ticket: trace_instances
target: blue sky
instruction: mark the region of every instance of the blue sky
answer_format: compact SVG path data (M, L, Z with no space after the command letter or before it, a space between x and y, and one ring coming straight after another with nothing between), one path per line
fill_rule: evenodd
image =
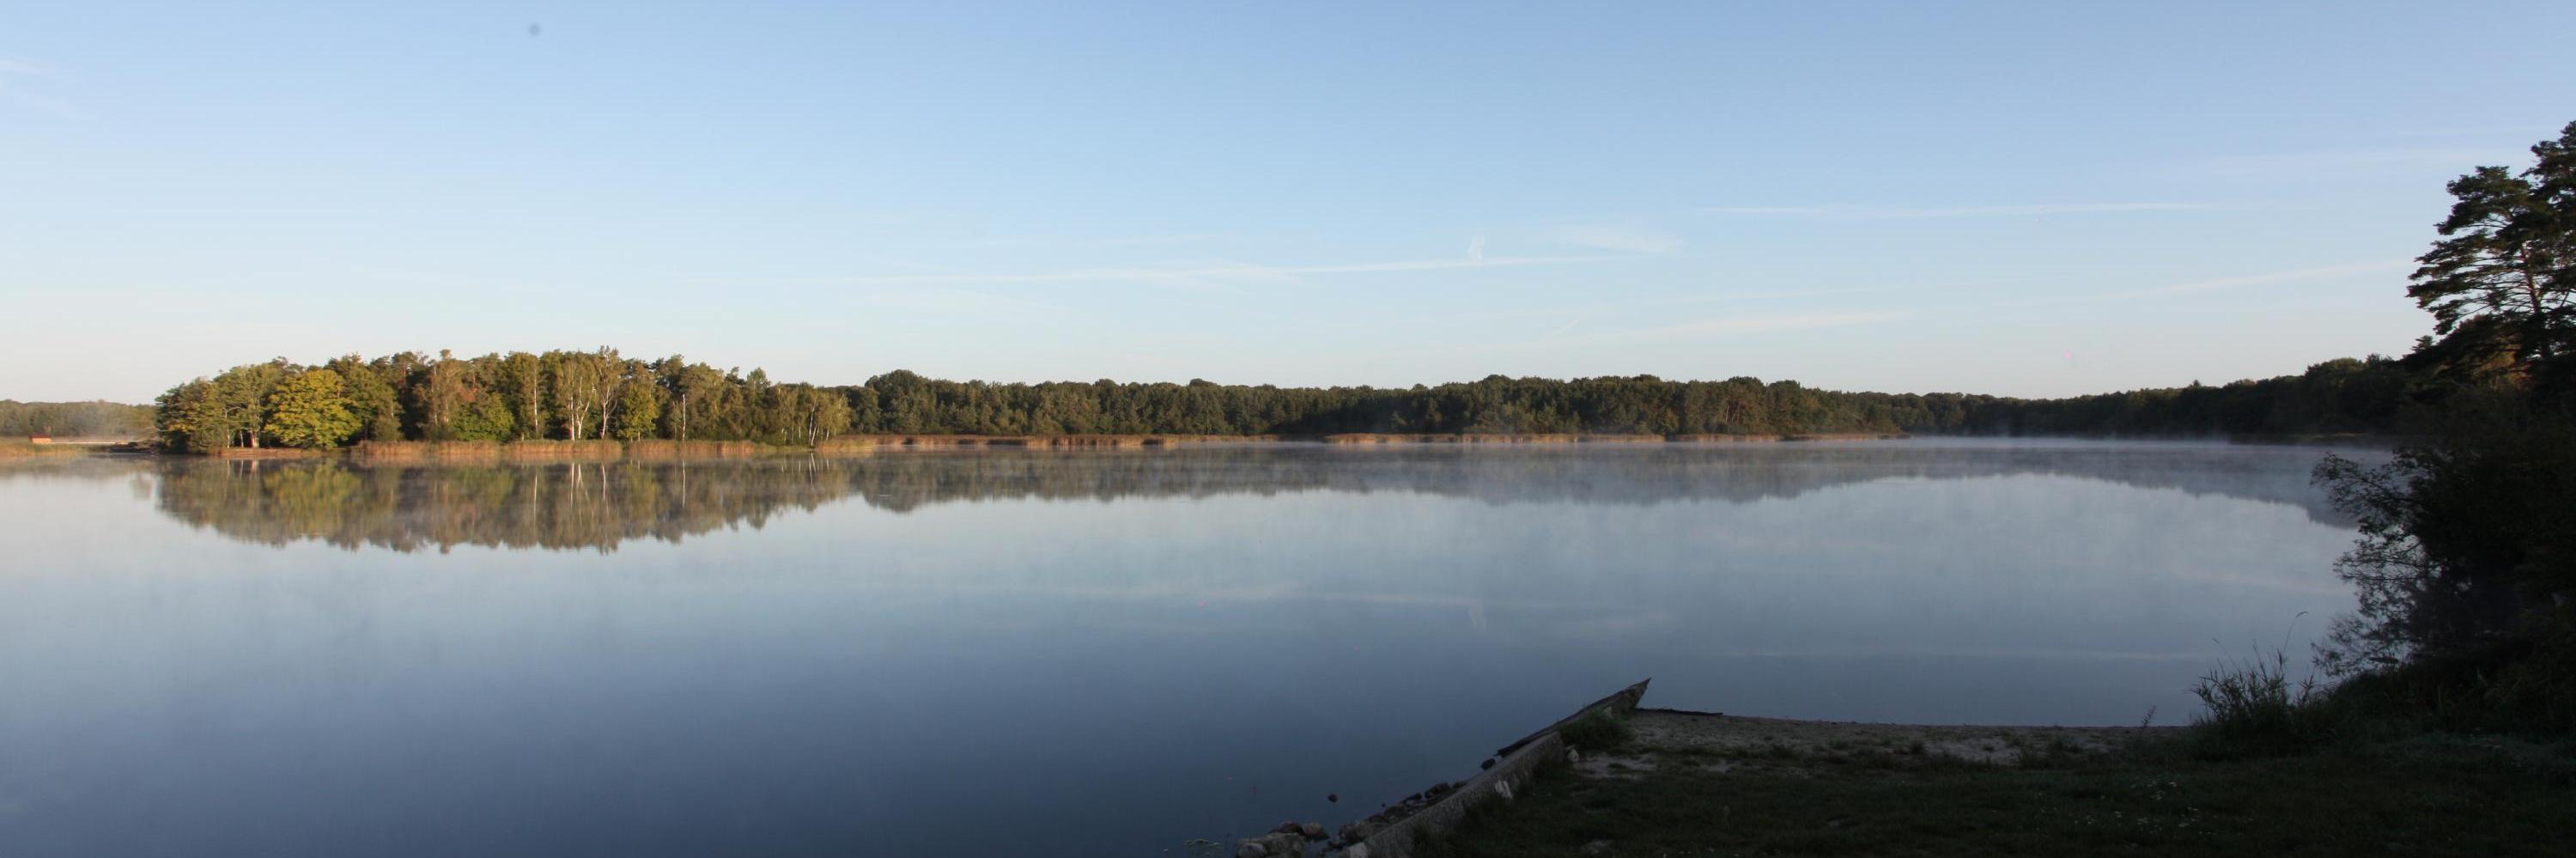
M2429 325L2403 296L2404 276L2446 206L2442 183L2478 163L2525 163L2525 149L2576 115L2576 3L2518 4L971 4L316 4L0 5L0 398L145 400L173 383L236 363L364 352L617 347L838 384L900 367L946 377L1390 385L1508 375L1790 378L1834 388L2054 395L2285 374L2332 356L2403 352Z

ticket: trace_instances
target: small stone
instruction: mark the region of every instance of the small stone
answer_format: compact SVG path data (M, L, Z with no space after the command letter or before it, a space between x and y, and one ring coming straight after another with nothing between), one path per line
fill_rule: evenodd
M1376 830L1375 825L1365 821L1357 821L1343 825L1337 832L1337 836L1340 841L1347 844L1357 843L1365 839Z
M1277 832L1266 835L1259 839L1268 856L1280 856L1280 858L1297 858L1304 855L1306 842L1300 833Z
M1303 830L1300 823L1293 821L1289 821L1273 828L1271 833L1299 833Z
M1239 841L1235 858L1268 858L1269 853L1267 846L1257 840L1247 839Z
M1314 822L1300 823L1300 833L1306 839L1312 841L1318 841L1326 839L1327 833L1323 825Z
M1567 748L1565 757L1568 763L1581 763L1582 757L1578 750L1571 747Z
M1490 770L1498 761L1494 758L1488 758L1479 765L1481 769Z

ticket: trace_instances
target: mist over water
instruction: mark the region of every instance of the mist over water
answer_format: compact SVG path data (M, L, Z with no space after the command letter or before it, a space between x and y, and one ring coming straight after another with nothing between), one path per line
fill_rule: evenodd
M903 453L844 459L411 468L319 462L79 461L0 470L0 843L13 855L382 854L386 855L1021 854L1040 848L1141 856L1294 818L1337 824L1472 766L1495 747L1623 684L1654 676L1652 704L1786 717L1935 722L2127 724L2188 718L2190 681L2220 658L2289 640L2294 658L2352 598L2330 571L2352 532L2306 481L2319 449L2171 443L1916 441L1868 443L1348 449L1301 445L1217 446L1166 451Z

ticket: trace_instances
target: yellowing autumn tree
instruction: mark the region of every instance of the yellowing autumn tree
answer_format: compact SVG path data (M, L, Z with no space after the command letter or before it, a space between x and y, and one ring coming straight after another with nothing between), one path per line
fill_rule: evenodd
M350 411L343 377L331 369L313 369L289 377L271 393L267 402L268 418L265 427L265 434L291 446L313 449L334 448L358 431L362 422Z

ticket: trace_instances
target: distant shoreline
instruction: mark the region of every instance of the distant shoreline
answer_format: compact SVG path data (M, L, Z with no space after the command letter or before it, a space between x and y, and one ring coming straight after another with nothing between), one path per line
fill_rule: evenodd
M1218 435L1140 434L1033 435L911 434L846 435L814 445L776 445L745 441L600 440L452 441L361 442L346 448L319 450L288 447L233 447L206 454L150 449L148 442L55 444L46 449L0 443L0 458L55 458L92 453L240 460L347 459L370 462L476 462L657 461L749 458L806 455L841 456L893 452L992 450L1153 450L1205 444L1303 444L1342 447L1737 444L1873 441L1924 438L2093 440L2151 442L2209 441L2243 445L2392 447L2407 440L2402 436L2349 434L2231 436L2214 438L2148 435L1918 435L1900 431L1777 434L1463 433L1337 433L1321 435Z
M1410 445L1511 445L1713 443L1775 443L1905 439L1906 433L1868 433L1643 435L1582 433L1337 433L1317 436L1261 435L1022 435L906 434L841 436L815 445L772 445L746 441L592 440L362 442L346 449L316 450L286 447L233 447L207 454L169 453L174 456L259 460L345 457L365 461L567 461L731 459L786 455L863 455L872 453L947 450L1141 450L1216 443L1274 443L1343 446Z

